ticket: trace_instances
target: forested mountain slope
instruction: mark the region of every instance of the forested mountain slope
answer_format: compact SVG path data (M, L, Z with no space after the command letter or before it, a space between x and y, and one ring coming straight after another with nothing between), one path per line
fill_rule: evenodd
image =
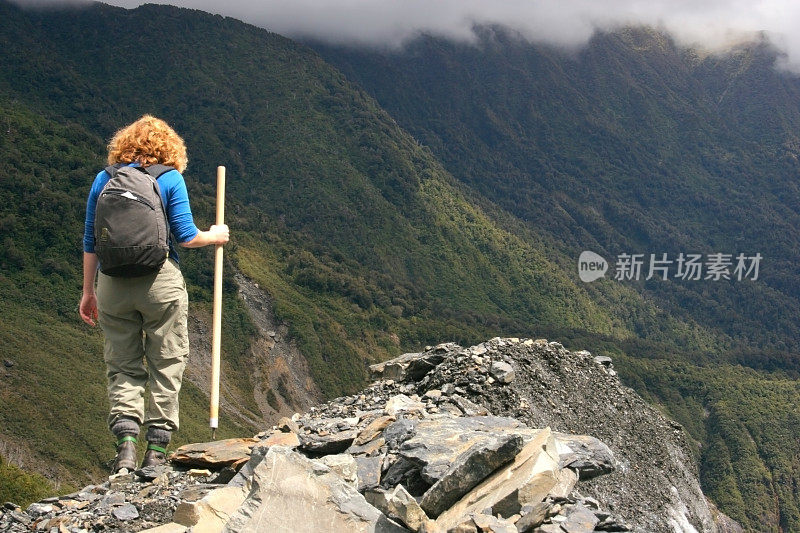
M318 46L325 57L372 94L411 133L438 156L453 175L526 222L534 230L564 244L562 249L576 260L581 250L593 250L612 262L621 253L646 253L645 274L650 252L673 261L669 278L638 285L673 314L683 314L730 337L734 347L770 346L786 352L788 364L796 364L800 286L794 279L800 254L800 202L798 148L800 129L800 78L774 69L777 52L766 43L756 43L717 57L679 48L665 35L643 28L596 35L586 47L572 54L528 42L507 29L483 27L474 45L421 36L398 52ZM758 283L696 283L675 279L677 255L681 253L763 254Z
M777 492L790 504L781 524L796 524L798 499L794 487L798 464L766 441L795 449L798 396L800 289L797 266L800 261L800 204L798 146L800 135L800 81L797 75L776 69L777 51L764 40L738 47L718 56L678 47L668 36L646 28L630 28L611 33L599 33L581 50L567 52L531 42L505 28L479 27L475 43L459 43L424 35L397 51L312 44L328 60L367 91L442 162L453 176L510 212L540 238L559 245L557 250L571 259L563 268L574 269L583 250L599 253L610 263L606 279L592 285L622 284L670 315L715 333L699 346L675 334L674 328L660 330L628 313L628 322L638 337L663 341L663 350L629 344L623 350L640 359L624 370L639 392L650 391L707 446L702 448L706 489L724 504L757 496L765 504ZM703 269L700 280L680 278L680 255L699 254L706 270L715 254L728 254L730 280ZM614 280L616 263L625 254L643 254L638 280ZM737 255L761 258L758 279L737 279ZM766 461L757 480L747 475L755 449ZM626 316L627 299L608 302L614 316ZM667 280L658 269L647 282L652 254L667 270ZM739 364L771 374L751 373L722 364ZM750 525L759 524L761 510L749 509ZM772 412L772 416L751 418L743 412ZM684 362L694 362L716 370L696 369Z

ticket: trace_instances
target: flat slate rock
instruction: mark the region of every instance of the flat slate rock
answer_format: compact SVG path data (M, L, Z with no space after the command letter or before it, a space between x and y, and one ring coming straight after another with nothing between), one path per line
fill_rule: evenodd
M370 457L360 457L355 457L357 468L358 491L363 493L367 489L380 486L381 477L382 457L378 456Z
M319 435L314 433L301 435L299 437L301 449L312 454L323 455L338 454L347 450L353 443L357 435L357 428L344 430L326 435Z
M222 468L248 459L253 447L260 442L257 438L235 438L209 442L188 444L180 447L170 456L171 462L192 466L196 466L216 468Z
M134 473L137 477L146 481L150 481L155 479L164 474L168 474L174 470L169 464L162 464L160 465L156 465L150 466L136 470Z
M473 417L433 417L416 422L413 436L403 441L399 451L400 456L419 466L421 477L431 486L442 478L457 458L475 445L487 444L495 441L498 435L518 435L528 439L533 431L520 422L510 418L490 416L477 416ZM387 429L388 432L397 422Z
M121 506L113 508L112 515L120 521L124 521L136 519L139 517L139 513L137 509L134 505L128 503Z
M300 446L300 441L297 433L293 431L288 432L277 432L273 433L262 441L261 445L268 446L278 445L293 448Z
M561 528L567 533L590 533L594 531L599 520L592 511L582 505L578 504L570 507L566 513L566 520L560 524Z
M380 489L366 492L365 497L369 503L373 505L390 518L395 519L405 525L413 531L418 531L432 523L424 511L420 506L416 500L402 485L399 485L391 491L384 491Z
M352 446L361 446L366 444L380 436L383 431L395 420L395 416L379 416L373 420L363 429L359 431L358 435L354 441Z
M510 464L502 467L490 475L452 506L437 517L436 524L438 529L446 531L459 525L465 516L475 513L482 513L497 504L509 499L515 498L515 494L522 492L532 499L541 500L557 482L558 459L554 441L549 428L538 430L537 435L527 443ZM532 490L525 490L528 486Z
M420 353L407 353L391 360L376 364L370 366L371 375L375 379L402 381L409 379L415 381L420 379L444 360L447 349L437 349Z
M523 440L521 436L512 434L506 435L501 434L482 441L477 442L453 460L445 473L423 496L420 505L430 517L436 517L452 505L484 479L498 468L512 461L523 446Z
M411 419L400 419L387 426L383 433L383 438L390 449L396 450L407 440L414 436L417 423L417 420Z
M554 433L558 448L560 467L565 468L571 468L577 471L580 480L586 480L613 472L617 466L613 453L607 445L595 437L584 435L572 435L560 433Z
M261 462L253 468L251 489L246 500L227 522L223 532L254 533L264 531L320 532L329 531L360 533L381 532L385 533L406 532L405 528L390 520L377 509L368 503L359 492L330 469L286 447L274 446L269 449Z

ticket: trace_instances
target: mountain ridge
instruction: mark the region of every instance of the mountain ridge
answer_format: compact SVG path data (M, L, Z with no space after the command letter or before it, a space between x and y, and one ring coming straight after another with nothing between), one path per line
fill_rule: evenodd
M25 530L22 524L130 531L254 531L279 528L294 531L322 530L389 531L438 532L479 528L492 533L560 531L559 523L576 532L606 531L667 532L678 531L741 532L742 528L712 507L703 496L684 430L621 384L610 360L584 351L571 352L545 339L495 338L465 349L451 342L428 347L421 353L408 353L371 367L375 381L366 389L310 407L249 438L190 444L175 451L169 465L119 475L61 498L46 499L22 509L7 506L0 520L12 532ZM278 469L288 460L307 466L308 473L262 475L263 468Z

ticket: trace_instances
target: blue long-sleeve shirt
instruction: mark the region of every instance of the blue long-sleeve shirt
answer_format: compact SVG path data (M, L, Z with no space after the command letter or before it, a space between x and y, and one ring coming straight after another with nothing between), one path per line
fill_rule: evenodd
M176 241L180 243L191 241L198 234L199 230L194 223L189 201L187 188L182 174L176 170L172 170L161 175L157 180L164 205L166 209L171 233ZM87 202L83 247L85 252L94 253L95 249L94 224L97 200L101 191L110 179L110 175L104 169L95 178L91 188ZM178 260L177 254L172 242L170 240L170 257Z

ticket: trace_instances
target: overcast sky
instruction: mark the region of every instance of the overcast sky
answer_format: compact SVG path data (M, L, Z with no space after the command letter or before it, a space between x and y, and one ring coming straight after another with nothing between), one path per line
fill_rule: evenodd
M607 29L626 24L647 24L668 30L684 44L700 44L713 49L765 30L771 41L787 53L786 65L800 73L800 3L796 0L225 0L179 0L150 2L167 3L234 17L290 37L313 37L340 42L398 45L421 31L468 40L474 23L500 23L517 29L533 40L576 47L585 42L596 28ZM144 3L136 0L113 0L106 3L131 8ZM17 0L24 4L49 2L52 0Z

